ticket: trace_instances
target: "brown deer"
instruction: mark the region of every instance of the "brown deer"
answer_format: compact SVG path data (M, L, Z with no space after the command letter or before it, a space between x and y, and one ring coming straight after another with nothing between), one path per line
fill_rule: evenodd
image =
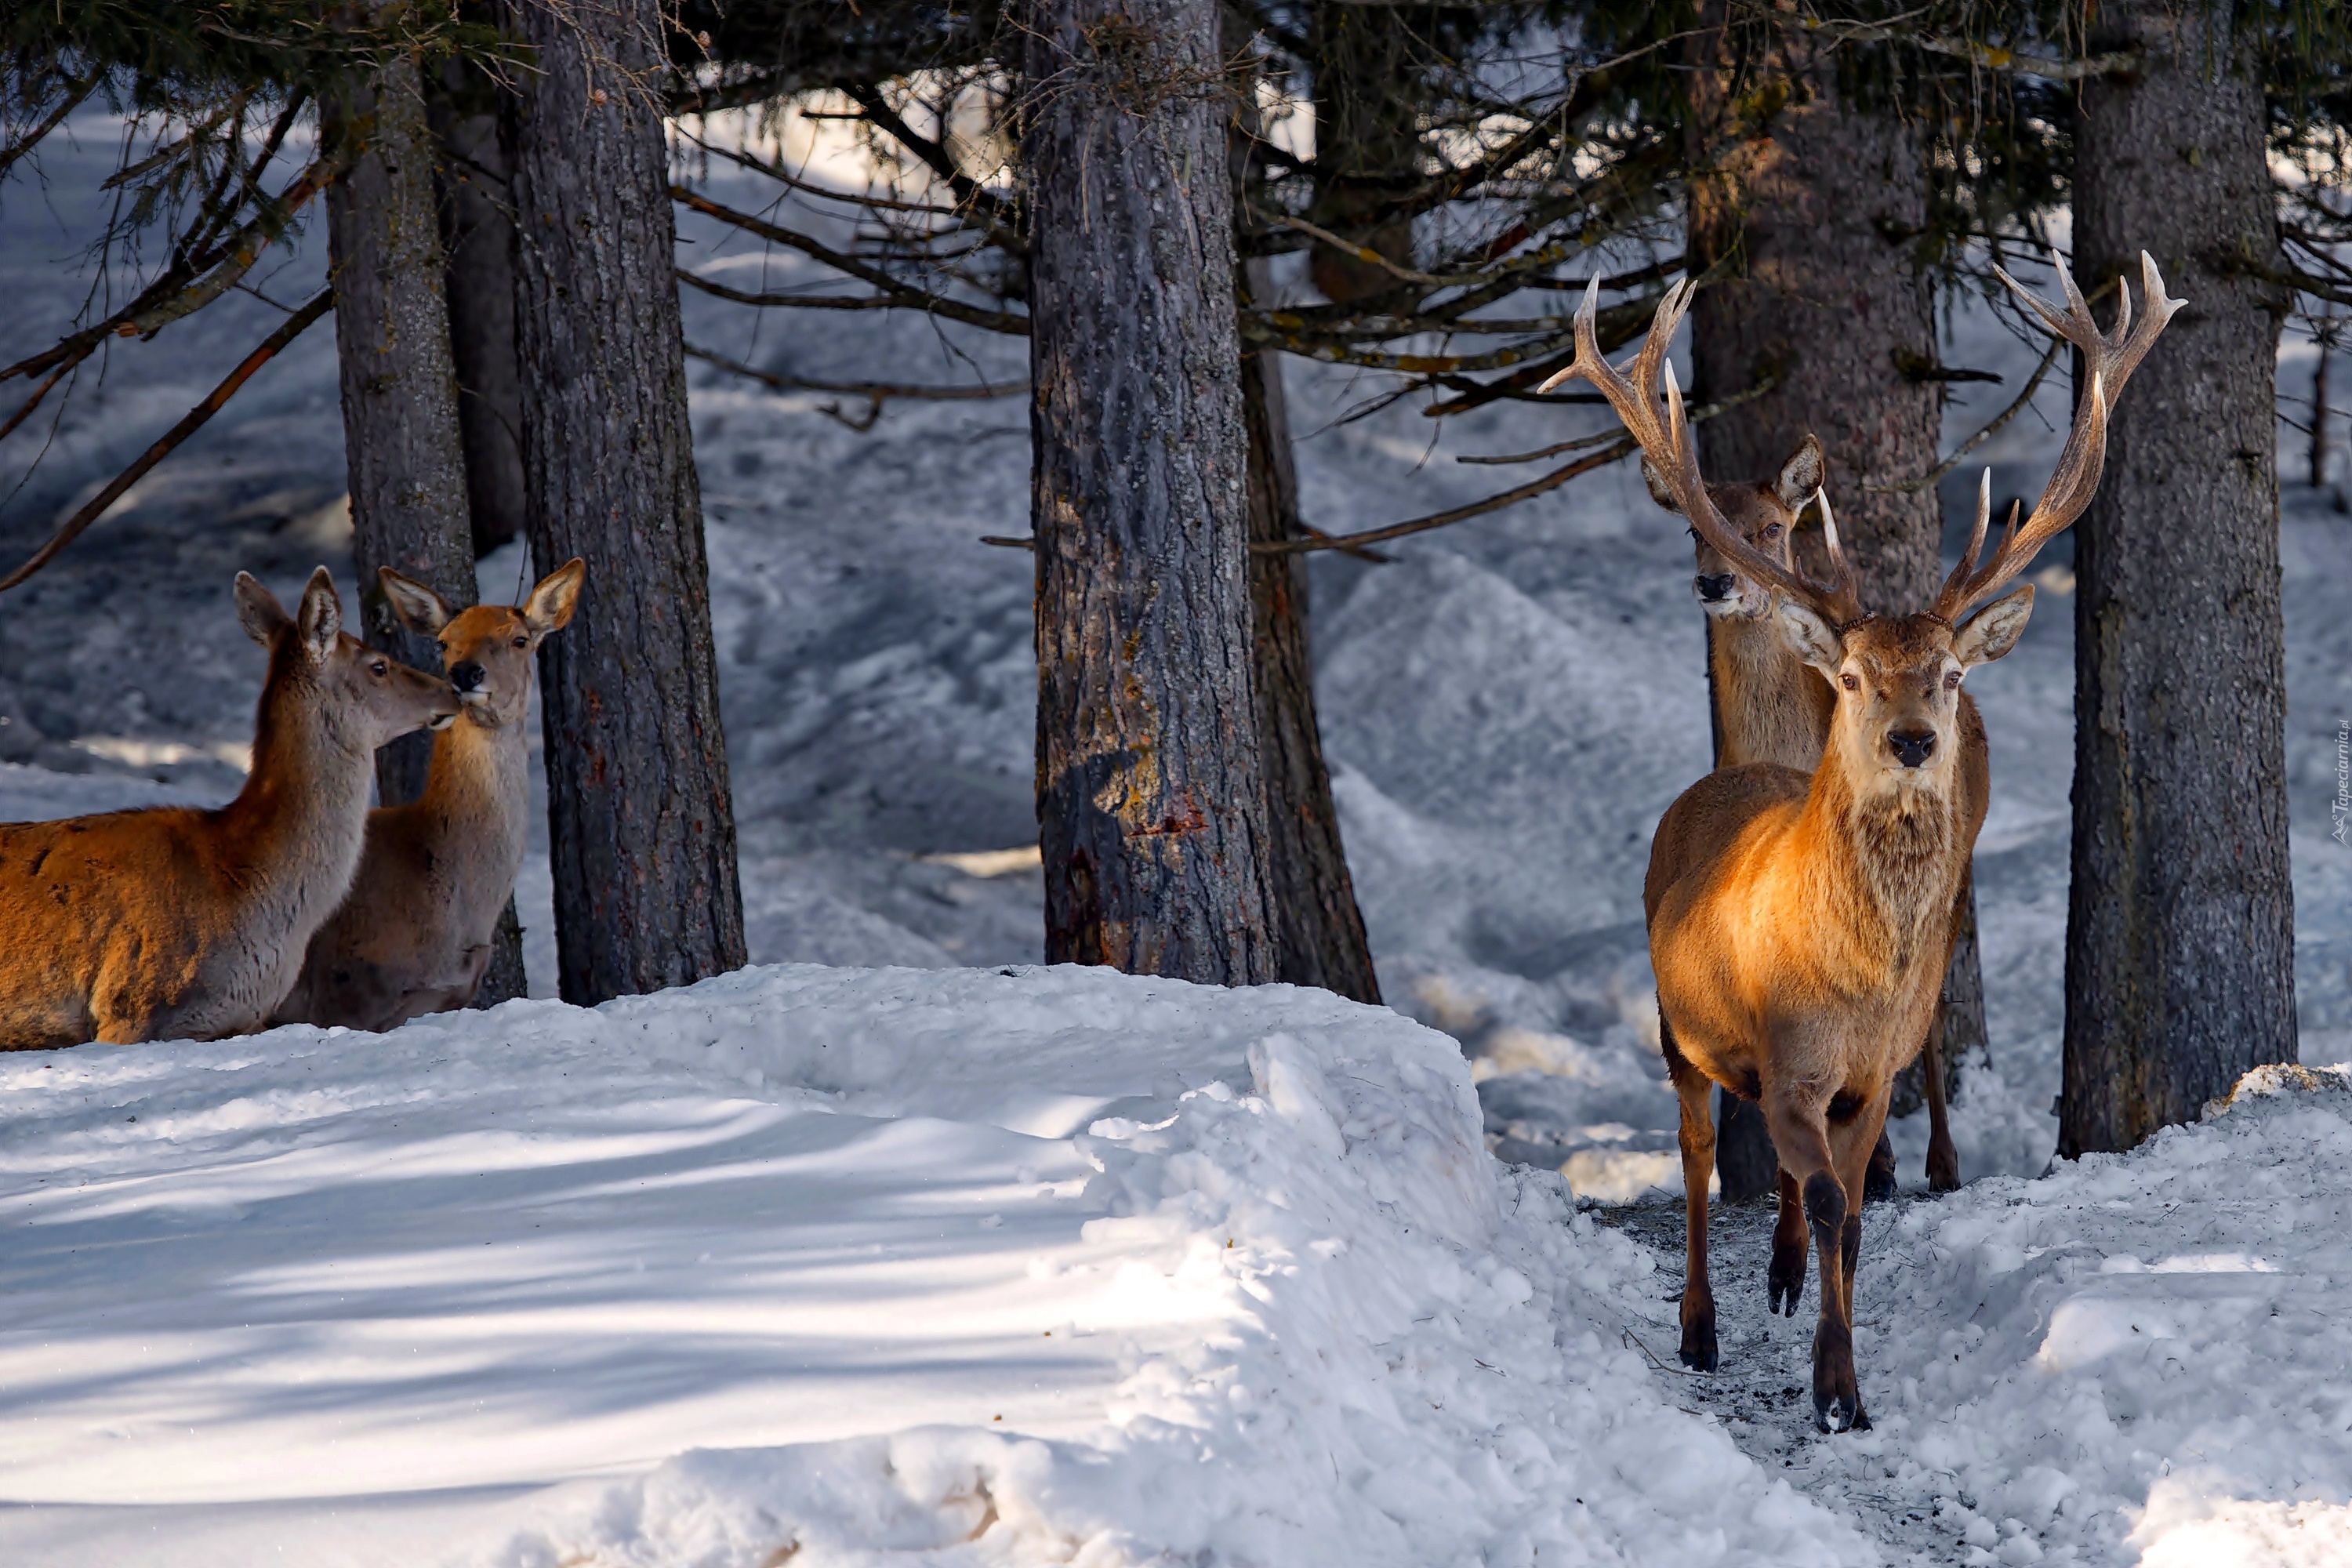
M521 606L478 605L455 613L428 587L385 567L378 574L395 615L415 632L437 638L464 716L435 739L424 795L415 802L368 813L364 852L345 903L311 940L299 979L278 1010L278 1020L383 1031L419 1016L471 1005L488 966L496 925L514 889L525 849L528 804L527 719L534 658L541 642L570 622L584 576L584 562L575 559L539 583Z
M341 604L326 568L313 574L293 617L253 576L240 573L235 584L243 628L270 653L247 780L236 798L219 809L154 808L0 828L0 1049L34 1049L83 1043L218 1037L260 1028L295 978L311 934L342 900L359 858L377 748L415 730L445 728L459 710L448 682L398 664L341 631Z
M1776 590L1776 622L1796 655L1835 684L1830 733L1812 773L1767 763L1711 773L1673 804L1657 827L1644 893L1666 1058L1679 1098L1688 1226L1680 1359L1705 1371L1718 1363L1714 1307L1706 1262L1706 1189L1716 1139L1706 1102L1713 1084L1759 1102L1818 1251L1822 1289L1811 1380L1817 1427L1866 1428L1852 1357L1853 1292L1864 1169L1883 1127L1891 1079L1921 1047L1949 951L1953 906L1981 819L1982 797L1968 788L1959 687L1968 670L2012 648L2032 611L2032 587L2001 593L2088 503L2100 478L2111 411L2131 374L2175 310L2151 257L2142 256L2146 319L2133 331L2128 287L2113 332L2101 332L2063 263L2063 312L2002 279L2082 355L2088 380L2069 438L2045 492L2021 527L2014 510L1992 560L1979 569L1990 505L1982 488L1971 542L1930 606L1905 616L1865 615L1823 497L1831 578L1820 583L1744 540L1714 506L1699 473L1680 394L1664 352L1691 293L1686 283L1668 292L1630 381L1598 353L1591 292L1578 318L1575 370L1601 389L1703 537L1742 573ZM1666 388L1663 420L1650 387L1661 365Z
M1692 526L1696 558L1693 589L1709 620L1710 676L1720 737L1718 769L1769 761L1810 773L1817 764L1829 731L1835 699L1830 685L1801 661L1779 631L1769 586L1748 577ZM1716 510L1748 545L1789 567L1799 514L1823 480L1826 460L1817 439L1807 434L1771 482L1709 483L1706 490ZM1926 1168L1931 1192L1949 1192L1959 1187L1958 1153L1949 1129L1937 1020L1932 1019L1923 1047L1929 1135ZM1778 1258L1793 1258L1794 1275L1770 1280L1772 1306L1793 1316L1802 1287L1805 1230L1796 1190L1782 1173ZM1962 692L1963 783L1976 797L1979 821L1989 800L1989 765L1973 700ZM1872 1196L1892 1195L1896 1182L1892 1147L1883 1137L1872 1156ZM1654 500L1671 512L1683 511L1668 483L1645 457L1642 469ZM1955 902L1955 936L1971 895L1965 879Z

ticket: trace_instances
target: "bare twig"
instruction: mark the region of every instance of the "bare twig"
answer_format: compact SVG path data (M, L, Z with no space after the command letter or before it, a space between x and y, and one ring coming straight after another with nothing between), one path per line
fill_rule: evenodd
M837 270L865 282L907 307L1007 335L1028 336L1031 328L1025 316L971 306L904 283L881 269L838 252L793 230L716 203L681 184L671 185L671 195L681 205L754 236L795 248Z
M255 372L331 310L332 289L322 290L289 318L203 400L128 468L69 517L34 554L0 582L0 593L19 585L57 556L141 479L220 410Z
M1929 53L1962 59L1979 69L2031 75L2054 80L2074 80L2137 70L2145 62L2132 51L2119 51L2073 60L2022 53L1962 37L1914 33L1900 26L1806 16L1797 21L1804 29L1833 43L1862 42L1906 44Z
M865 382L840 383L809 380L761 370L688 342L682 347L686 355L780 390L811 391L866 398L869 408L862 417L844 414L836 404L822 405L818 411L861 433L871 429L889 399L919 401L980 401L1027 392L1027 382L969 386L934 386Z
M1867 492L1913 494L1935 485L2027 407L2056 361L2060 350L2066 345L2063 339L2053 337L2046 353L2017 397L1989 423L1965 440L1950 455L1920 477L1890 484L1864 482L1861 488Z

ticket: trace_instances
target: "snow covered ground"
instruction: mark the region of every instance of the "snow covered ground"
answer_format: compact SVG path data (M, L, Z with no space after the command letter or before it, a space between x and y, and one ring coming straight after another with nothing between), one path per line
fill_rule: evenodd
M1307 994L1227 997L1102 976L989 972L1037 960L1028 557L975 539L1025 531L1027 432L1022 401L893 406L870 432L698 365L692 392L753 959L955 971L770 972L588 1016L542 1002L370 1039L307 1035L0 1062L0 1212L36 1245L0 1255L0 1559L42 1563L458 1561L501 1563L826 1562L853 1537L965 1562L1196 1560L1590 1561L2324 1561L2346 1549L2352 1384L2321 1298L2344 1272L2345 1097L2284 1088L2121 1160L2047 1177L2058 1069L2073 656L2063 541L2021 647L1970 679L1992 731L1996 801L1978 856L1992 1048L1954 1110L1967 1176L1963 1195L1874 1213L1865 1249L1861 1365L1876 1435L1816 1443L1801 1398L1808 1321L1765 1319L1755 1215L1734 1210L1716 1257L1727 1356L1716 1381L1668 1369L1680 1225L1656 1208L1595 1228L1549 1176L1452 1160L1476 1139L1613 1202L1677 1187L1637 910L1651 823L1706 763L1700 637L1685 542L1622 466L1522 508L1404 543L1390 566L1317 560L1318 692L1350 856L1390 1002L1456 1041ZM0 615L0 816L37 817L234 791L260 670L226 593L240 567L289 592L322 559L351 582L331 338L314 331ZM2290 484L2283 528L2304 1059L2352 1058L2352 852L2327 838L2338 723L2352 715L2352 624L2340 601L2352 521ZM1340 425L1374 380L1294 362L1288 374L1308 518L1349 530L1474 500L1516 474L1453 458L1539 447L1593 426L1589 413L1502 406L1438 423L1406 406ZM14 559L205 390L276 319L262 300L234 296L84 378L63 418L0 443L5 483L47 456L0 512L0 552ZM689 297L688 338L804 376L1017 379L1018 347L924 321L744 314ZM0 188L0 359L46 342L89 281L73 268L114 131L86 119L37 187ZM1959 310L1944 356L2010 377L1954 400L1950 440L2005 402L2039 351ZM2000 492L2038 489L2063 429L2063 386L1985 448ZM684 260L772 289L815 274L686 227ZM552 976L543 847L524 873L528 955L538 989ZM288 302L318 287L320 258L301 248L260 285ZM485 595L509 599L529 568L515 550L482 563ZM1356 1123L1415 1129L1412 1156L1360 1150ZM1916 1178L1924 1127L1895 1130Z

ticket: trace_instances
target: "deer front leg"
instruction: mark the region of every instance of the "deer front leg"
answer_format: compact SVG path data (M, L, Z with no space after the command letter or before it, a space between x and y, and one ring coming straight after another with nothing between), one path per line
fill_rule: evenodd
M1682 1331L1679 1358L1684 1365L1711 1373L1718 1367L1718 1351L1715 1311L1707 1265L1707 1192L1714 1167L1716 1132L1711 1112L1712 1082L1683 1058L1662 1015L1662 1046L1680 1105L1679 1138L1686 1205L1685 1283L1679 1310Z
M1820 1268L1820 1312L1813 1346L1812 1387L1816 1428L1824 1432L1851 1429L1861 1415L1852 1356L1851 1314L1847 1305L1843 1261L1844 1236L1849 1217L1859 1218L1861 1190L1872 1142L1849 1152L1853 1186L1848 1188L1832 1147L1832 1131L1822 1108L1774 1094L1766 1104L1768 1121L1785 1172L1798 1185ZM1837 1128L1841 1143L1852 1140L1852 1121Z
M1806 1277L1807 1226L1799 1184L1784 1166L1778 1172L1779 1210L1773 1237L1769 1278L1769 1310L1791 1318L1795 1315Z

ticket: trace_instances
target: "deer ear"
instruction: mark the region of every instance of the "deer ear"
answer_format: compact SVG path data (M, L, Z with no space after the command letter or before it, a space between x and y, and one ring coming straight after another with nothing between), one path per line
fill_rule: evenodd
M341 605L328 569L322 565L316 569L305 590L296 616L296 631L308 656L315 662L322 662L335 646L341 630Z
M1644 457L1641 465L1642 473L1652 498L1656 504L1669 511L1680 514L1683 509L1648 458Z
M535 635L543 637L565 626L572 617L585 574L584 560L576 557L538 583L523 608L524 618Z
M1784 463L1774 483L1774 491L1782 503L1793 512L1801 511L1808 500L1823 486L1825 476L1825 455L1817 438L1809 432Z
M427 585L404 576L389 567L379 567L379 580L386 598L394 614L404 626L424 637L436 637L452 617L446 604Z
M2000 658L2013 648L2029 621L2035 590L2030 584L1991 603L1969 619L1953 637L1953 654L1965 668Z
M1828 621L1808 606L1785 597L1776 600L1776 619L1785 645L1803 662L1834 679L1843 661L1842 639Z
M235 580L235 592L241 625L248 636L265 648L270 647L276 635L289 624L290 619L274 595L249 573L240 572Z

